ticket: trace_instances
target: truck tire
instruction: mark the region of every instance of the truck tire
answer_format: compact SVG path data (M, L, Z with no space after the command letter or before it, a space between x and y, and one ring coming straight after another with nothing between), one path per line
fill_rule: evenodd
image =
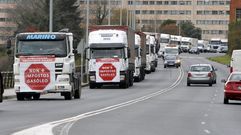
M129 77L130 81L129 79L129 86L133 86L134 80L134 76L132 71L131 70Z
M151 72L155 72L155 67L154 65L151 69Z
M76 83L75 86L77 88L74 88L74 99L80 99L81 95L81 82L79 78L78 77L77 82L74 83Z
M40 93L36 93L34 94L33 95L33 99L35 100L39 100L40 98Z
M23 101L24 99L24 94L22 93L16 93L17 100L19 101Z
M90 89L92 89L96 88L94 83L90 83L89 86Z
M72 92L65 92L64 95L65 100L72 100Z

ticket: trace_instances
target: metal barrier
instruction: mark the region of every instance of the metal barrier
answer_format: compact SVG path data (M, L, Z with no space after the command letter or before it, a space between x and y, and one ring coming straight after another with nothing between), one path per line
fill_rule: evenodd
M11 71L5 71L0 73L2 73L4 87L4 89L13 88L14 86L14 79L13 72Z

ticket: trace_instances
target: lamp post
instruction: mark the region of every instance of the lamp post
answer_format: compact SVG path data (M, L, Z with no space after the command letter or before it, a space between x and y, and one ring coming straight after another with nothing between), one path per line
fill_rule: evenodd
M49 7L49 32L52 32L53 30L53 0L50 0Z

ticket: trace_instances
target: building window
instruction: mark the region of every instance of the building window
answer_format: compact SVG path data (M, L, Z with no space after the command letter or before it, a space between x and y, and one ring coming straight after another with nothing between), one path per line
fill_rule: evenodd
M240 22L241 18L241 9L236 9L236 20L239 20Z
M148 1L143 1L143 5L148 5Z
M156 1L157 6L158 5L162 5L162 1Z
M151 1L150 0L149 5L155 5L155 1Z

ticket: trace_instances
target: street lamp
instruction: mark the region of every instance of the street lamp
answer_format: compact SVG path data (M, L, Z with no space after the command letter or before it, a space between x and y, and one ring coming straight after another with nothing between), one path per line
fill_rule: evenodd
M53 30L53 0L50 0L49 7L49 32L52 32Z

